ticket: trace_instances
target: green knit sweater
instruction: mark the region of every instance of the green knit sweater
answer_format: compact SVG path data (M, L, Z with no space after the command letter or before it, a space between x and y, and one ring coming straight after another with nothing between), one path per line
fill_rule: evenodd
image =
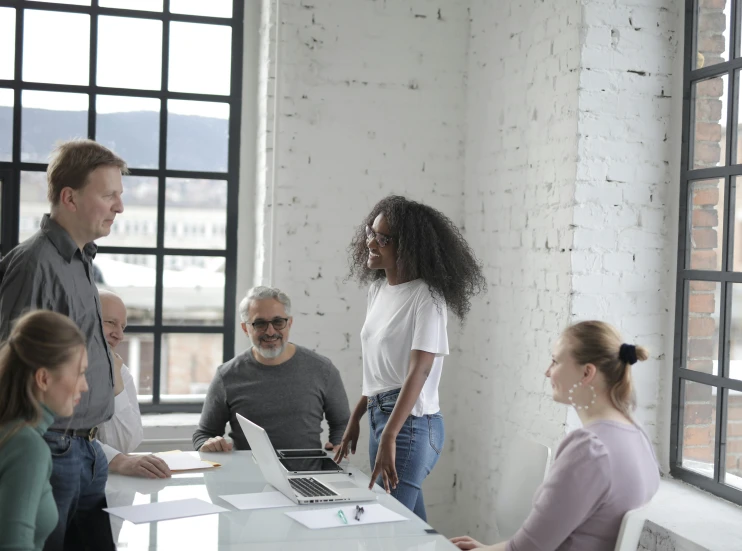
M37 426L24 426L3 443L0 449L0 550L27 551L42 550L46 539L56 526L58 521L58 510L53 497L50 479L52 468L52 460L50 450L42 436L54 420L54 413L43 405L43 418ZM12 423L0 428L0 440L6 432L14 429L17 425Z

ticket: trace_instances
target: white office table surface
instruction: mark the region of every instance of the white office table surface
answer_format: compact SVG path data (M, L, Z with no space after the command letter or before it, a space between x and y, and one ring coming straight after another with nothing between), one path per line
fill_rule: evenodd
M249 451L234 451L229 453L208 453L190 452L195 456L222 464L218 468L176 474L170 479L153 480L110 474L106 490L109 507L196 498L227 508L225 513L135 525L110 515L113 533L119 549L151 550L155 551L193 549L201 551L229 551L244 549L260 551L278 549L289 551L333 550L382 551L440 551L457 549L445 537L425 533L431 527L379 488L379 503L411 520L401 522L311 530L286 515L286 511L339 507L331 504L240 511L218 496L224 495L263 492L267 484ZM351 473L353 478L368 484L369 478L359 470L343 462L344 468Z

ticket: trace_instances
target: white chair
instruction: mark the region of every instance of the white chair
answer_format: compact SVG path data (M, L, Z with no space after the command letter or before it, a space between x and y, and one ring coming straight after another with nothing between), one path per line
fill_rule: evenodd
M521 526L531 511L533 498L536 491L543 482L548 468L551 456L550 448L542 444L517 436L509 443L501 471L502 475L495 505L495 515L500 541L509 540Z
M641 535L646 519L646 510L649 505L645 505L636 509L628 511L623 517L614 551L637 551Z

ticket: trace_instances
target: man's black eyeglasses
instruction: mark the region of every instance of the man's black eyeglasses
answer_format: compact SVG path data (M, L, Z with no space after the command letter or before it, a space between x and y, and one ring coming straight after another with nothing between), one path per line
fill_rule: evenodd
M287 324L289 318L276 317L271 320L264 320L260 319L254 322L246 322L247 325L252 325L255 330L260 331L266 331L269 324L272 325L275 330L281 330L285 328Z

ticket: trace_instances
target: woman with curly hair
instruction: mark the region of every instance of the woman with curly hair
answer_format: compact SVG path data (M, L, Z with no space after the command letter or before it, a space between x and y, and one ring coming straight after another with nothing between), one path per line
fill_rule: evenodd
M435 209L399 196L389 196L377 204L359 228L350 246L350 276L369 286L366 318L361 333L363 356L363 385L362 396L352 415L335 458L337 462L355 451L360 431L360 420L368 409L370 429L369 453L373 471L370 488L375 481L425 521L426 515L421 485L438 460L444 441L444 428L439 406L438 391L444 356L448 354L447 313L448 308L463 321L469 310L471 297L487 287L481 268L472 251L452 221Z

